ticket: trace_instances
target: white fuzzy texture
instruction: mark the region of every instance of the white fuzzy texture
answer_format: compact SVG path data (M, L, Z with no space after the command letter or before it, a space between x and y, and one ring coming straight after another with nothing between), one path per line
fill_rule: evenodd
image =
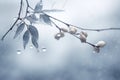
M80 34L80 38L81 42L86 42L86 36L82 34Z
M69 31L70 34L75 34L77 31L77 29L72 27L71 27Z
M60 29L64 32L68 32L68 30L64 28L62 28Z
M83 34L86 38L88 36L87 32L83 32L82 30L81 34Z
M101 48L105 46L106 44L106 42L104 41L97 41L99 42L95 45L100 47L101 47Z

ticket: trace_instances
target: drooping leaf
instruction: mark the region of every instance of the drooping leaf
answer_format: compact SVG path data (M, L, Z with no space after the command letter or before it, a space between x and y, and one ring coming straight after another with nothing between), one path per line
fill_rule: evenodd
M31 22L29 23L37 23L35 22L39 20L38 19L35 14L32 14L28 16L25 18L29 21Z
M45 14L41 14L40 16L40 20L49 25L51 25L51 21L49 16Z
M36 29L33 25L29 25L29 28L28 28L31 34L32 38L31 37L32 41L32 43L37 49L38 47L39 46L37 40L38 42L39 34L37 28Z
M38 40L39 36L39 34L37 28L33 27L35 26L29 25L29 28L28 28L32 36L32 38L33 36L35 40Z
M63 12L65 10L54 9L48 10L46 9L41 11L46 12Z
M37 3L34 9L34 12L37 13L41 12L41 11L43 7L42 0L39 0L41 1Z
M32 37L32 43L35 47L36 48L40 47L39 46L37 41L35 37Z
M14 36L15 39L23 30L25 26L25 23L21 23L17 25L19 26L18 27Z
M27 44L28 44L30 36L30 34L28 30L26 31L25 32L23 36L23 44L25 50Z

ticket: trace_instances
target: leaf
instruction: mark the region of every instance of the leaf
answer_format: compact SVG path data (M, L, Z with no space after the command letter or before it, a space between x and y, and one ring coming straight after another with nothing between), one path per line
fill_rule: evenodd
M49 25L51 25L51 21L48 15L44 14L41 14L40 16L40 20Z
M24 48L25 50L26 46L28 43L30 36L28 29L24 34L23 37L23 43Z
M32 43L37 49L39 47L38 43L35 37L32 37Z
M37 13L41 12L43 7L42 0L41 1L37 3L34 9L34 12Z
M63 12L65 10L54 9L50 9L52 10L41 10L44 12Z
M39 35L38 31L34 26L30 25L29 24L29 28L28 28L32 36L32 43L37 49L38 47L39 46L37 42L39 37Z
M25 18L29 21L31 22L29 23L37 23L35 22L39 20L38 19L35 14L32 14L28 16Z
M32 36L33 38L34 36L34 39L38 40L39 36L38 30L33 26L31 25L29 25L29 28L28 28Z
M25 24L26 23L20 23L18 26L18 27L14 36L15 39L24 29L25 25Z

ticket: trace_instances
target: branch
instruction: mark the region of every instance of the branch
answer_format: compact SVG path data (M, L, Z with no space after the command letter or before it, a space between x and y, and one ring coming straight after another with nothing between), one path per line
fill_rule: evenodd
M98 29L90 29L86 28L88 29L84 28L83 28L75 26L77 28L82 30L91 31L97 31L97 32L110 30L120 30L120 28L110 28Z
M56 20L64 24L69 27L72 26L81 30L92 31L97 31L97 32L110 30L120 30L120 28L110 28L98 29L91 29L80 27L75 26L75 25L70 24L58 19L47 14L43 12L42 13L44 14L55 20Z
M29 0L26 0L27 7L33 10L34 10L30 5L28 1Z
M55 26L57 28L61 31L61 29L56 23L51 20L51 21ZM84 42L87 44L93 47L97 47L95 45L89 42ZM77 36L73 34L71 34L73 36L80 40L81 39ZM70 34L71 33L67 32L68 33Z
M21 0L20 4L20 8L18 13L18 17L17 18L9 30L5 33L1 39L1 40L5 40L4 39L7 35L13 28L16 24L21 18L20 19L22 8L23 0Z
M91 43L86 41L85 43L93 47L97 47L95 45ZM72 35L77 38L80 39L80 38L75 35L71 34Z
M44 12L44 10L40 13L42 13L48 16L53 19L58 21L64 24L69 27L72 26L76 28L81 30L92 31L97 31L97 32L110 30L120 30L120 28L109 28L97 29L90 29L76 26L65 22L56 18L49 15ZM27 10L29 8L34 11L34 10L29 4L28 0L26 0L27 6ZM26 14L27 16L27 11Z
M26 10L25 18L27 16L29 5L28 0L26 0L27 5Z
M42 13L44 14L55 20L56 20L68 26L71 25L63 21L51 16L43 12Z
M61 29L56 23L51 20L52 24L53 23L57 29L59 29L60 32L61 30Z
M85 42L88 44L92 46L92 47L96 47L97 46L89 42Z

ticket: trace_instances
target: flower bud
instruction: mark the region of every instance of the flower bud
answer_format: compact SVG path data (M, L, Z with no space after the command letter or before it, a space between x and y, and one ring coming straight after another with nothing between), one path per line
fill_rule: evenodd
M96 45L97 46L101 48L105 46L106 44L106 42L104 41L98 41Z
M72 27L69 29L69 33L71 34L75 34L77 31L77 29Z
M60 29L64 32L68 32L68 30L64 28L62 28Z
M64 37L65 36L63 32L60 32L61 37Z
M60 39L60 36L56 34L54 38L58 40Z
M64 33L60 32L61 33L57 33L55 36L55 39L59 40L61 37L64 37Z
M82 34L80 34L80 39L82 43L86 42L86 37Z
M82 32L79 34L83 34L86 38L88 36L87 32L80 31Z

